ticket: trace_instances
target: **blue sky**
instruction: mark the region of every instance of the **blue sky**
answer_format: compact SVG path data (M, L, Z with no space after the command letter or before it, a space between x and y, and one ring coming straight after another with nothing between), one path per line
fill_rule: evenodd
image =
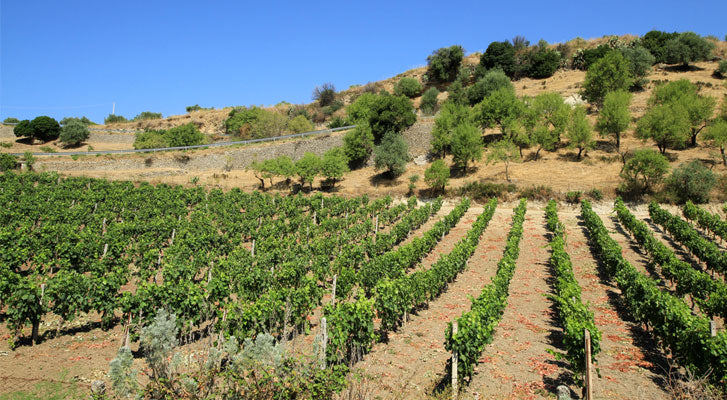
M652 29L672 31L689 30L723 39L727 31L727 1L618 1L584 2L502 1L490 6L483 1L368 1L364 2L238 1L58 1L0 0L0 119L11 116L23 119L45 114L57 118L85 115L100 123L111 111L112 103L116 102L116 113L130 118L145 110L171 115L183 114L186 106L198 103L203 106L268 105L284 100L293 103L309 103L313 87L331 81L338 90L390 77L413 67L426 64L426 56L439 47L460 44L469 52L484 50L490 42L522 35L534 43L541 38L553 43L577 37L590 38L611 34L643 34Z

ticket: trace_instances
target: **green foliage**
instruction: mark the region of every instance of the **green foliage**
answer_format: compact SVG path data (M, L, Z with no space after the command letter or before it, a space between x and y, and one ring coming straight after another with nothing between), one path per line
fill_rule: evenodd
M527 141L521 139L520 142L533 144L538 146L534 158L539 159L539 154L542 149L549 150L553 150L555 146L560 140L560 136L566 129L571 110L558 93L552 92L544 92L531 99L526 99L527 106L523 119L523 126L529 138Z
M388 132L383 137L380 144L374 148L374 163L376 170L384 169L391 177L397 177L404 173L406 169L406 164L409 159L408 146L402 135L394 132Z
M473 161L477 161L481 159L483 150L482 141L482 133L478 127L473 124L467 123L456 126L452 134L451 145L451 150L453 157L454 165L466 172L469 163Z
M573 68L587 71L594 63L603 57L612 50L611 47L605 44L602 44L595 48L587 49L579 49L576 53L573 58L572 66Z
M514 92L514 88L510 80L505 73L500 70L493 70L489 71L473 85L466 90L468 100L470 105L474 105L482 101L486 97L497 90L505 88Z
M621 134L628 128L631 118L629 107L632 98L631 94L622 90L610 92L605 95L603 106L599 114L595 127L601 136L606 136L611 135L615 137L617 150L619 150Z
M145 131L145 132L136 133L133 145L135 149L148 149L169 147L169 144L164 134L164 131Z
M433 162L425 171L424 180L431 189L435 191L442 192L448 183L450 176L450 168L445 164L443 160L439 159Z
M328 322L328 330L329 344L326 349L326 357L328 362L336 364L342 363L347 364L352 364L360 359L362 355L370 350L376 337L373 320L375 315L374 306L374 299L368 299L364 296L360 296L355 302L339 302L334 306L327 305L323 310Z
M23 157L23 159L29 171L31 171L34 169L35 159L34 155L29 151L25 151Z
M634 79L634 84L638 87L643 87L646 81L645 77L647 76L651 69L651 68L655 61L655 57L643 46L635 46L633 47L625 47L621 49L622 54L629 64L629 70L631 75Z
M706 131L704 132L703 139L707 141L713 146L719 148L722 157L723 165L727 166L727 157L725 154L725 150L727 146L727 120L717 120L707 127Z
M312 188L314 179L321 173L321 159L315 154L307 151L302 158L295 162L296 172L298 174L301 184L309 183L311 190Z
M520 155L518 147L510 141L506 140L500 140L488 146L488 151L486 161L488 164L492 162L505 162L505 170L506 180L510 182L509 171L509 163L520 159Z
M131 398L134 393L138 390L138 384L136 376L138 372L133 367L133 356L129 347L122 347L118 350L117 355L110 363L110 368L109 375L112 385L113 390L118 397L125 398Z
M152 120L157 119L162 119L162 113L157 113L149 111L144 111L139 114L132 119L132 121Z
M20 122L21 121L17 118L12 117L8 117L3 120L3 123L8 124L16 124Z
M437 96L439 95L439 91L434 87L430 87L430 88L426 90L422 96L420 104L420 110L426 115L433 115L437 108L438 102Z
M458 45L454 45L447 48L441 48L434 51L431 55L427 57L428 68L427 72L427 76L430 81L437 82L451 82L455 79L464 55L464 49Z
M185 109L187 113L192 113L190 112L198 111L204 109L198 104L196 104L192 106L187 106Z
M31 132L30 138L34 140L37 139L46 142L54 140L59 137L61 130L59 123L53 118L46 116L40 116L33 119L28 126L23 125L22 132L25 133ZM15 127L20 127L20 124Z
M688 140L690 131L689 119L689 115L685 109L678 104L667 103L651 107L637 122L636 137L645 141L650 139L654 141L661 153L664 154L667 148L683 148Z
M123 123L128 121L125 117L121 116L121 115L109 114L104 120L104 124Z
M631 75L630 64L618 50L612 50L603 57L596 61L587 71L581 94L583 98L592 103L601 105L606 94L609 92L620 90L627 90L633 84L633 76Z
M641 39L641 43L655 58L655 63L667 63L667 57L666 46L667 42L673 39L677 39L679 36L678 32L669 33L653 30L646 33Z
M512 79L515 79L516 65L516 60L515 55L516 51L513 45L508 41L504 41L500 42L491 42L484 53L480 57L479 65L485 70L489 70L498 69L503 71L506 75Z
M683 110L687 115L691 141L691 146L696 146L696 139L698 135L712 117L716 103L716 99L710 96L703 96L698 93L699 89L697 86L685 79L684 79L660 85L653 91L649 101L649 106L662 105L669 105L673 108Z
M80 118L74 117L65 117L60 121L60 125L63 126L67 125L67 124L76 121L74 122L79 122L85 125L94 125L94 124L91 120L84 116Z
M503 87L492 92L481 101L475 108L474 112L477 120L483 128L492 128L497 125L504 132L506 126L522 116L525 111L525 106L523 102L517 98L513 90L507 87Z
M692 62L706 60L711 57L711 53L714 47L713 43L693 32L682 32L678 37L670 39L664 44L665 61L670 64L681 64L685 66Z
M464 105L460 105L448 101L443 104L439 114L435 120L434 126L432 132L432 139L430 152L435 155L441 157L445 157L446 153L451 152L451 147L452 135L456 127L465 124L469 124L473 122L473 116L472 109Z
M202 144L205 142L205 136L199 130L196 125L191 123L168 129L164 134L168 142L170 147L185 146L190 146Z
M720 62L719 60L718 66L716 71L722 78L727 77L727 60L721 60Z
M33 131L29 120L21 120L13 129L14 135L17 137L27 137L33 139Z
M350 163L354 166L359 166L365 163L373 152L374 146L374 137L371 129L369 125L365 123L359 123L354 129L347 132L343 138L343 146L344 152Z
M407 97L412 98L416 97L420 95L423 89L422 85L418 79L410 77L403 77L395 84L394 89L394 95L399 96L403 95Z
M346 126L346 121L342 118L339 116L334 116L329 122L327 126L328 129L333 129L341 127Z
M334 184L341 179L345 173L349 172L348 163L348 159L342 147L337 147L327 151L322 158L320 168L322 176L332 183L332 187L336 185Z
M531 78L538 79L548 78L553 75L560 65L561 61L561 56L558 51L548 48L546 42L541 45L538 45L528 53L528 65L527 76Z
M90 135L90 132L87 126L83 123L79 121L70 121L64 125L61 131L60 137L60 141L67 147L71 147L80 145L84 141L88 139Z
M602 191L598 189L594 188L586 192L586 195L595 201L599 201L603 200L604 197Z
M569 142L569 147L578 149L577 159L580 160L582 155L583 150L592 149L594 145L594 142L592 132L592 127L586 116L586 109L582 106L578 106L572 110L570 119L567 125L566 136Z
M471 182L461 186L458 190L458 194L461 196L466 196L478 200L484 200L492 198L499 198L509 193L513 193L517 191L515 184L511 184L487 182Z
M300 133L313 131L314 127L311 121L303 115L298 115L288 121L287 125L289 130L294 133Z
M254 106L250 108L245 107L239 108L235 108L230 111L228 119L225 122L225 127L226 133L235 135L242 138L246 138L252 136L252 126L259 118L266 111L262 109Z
M375 143L379 143L386 132L391 132L398 133L412 125L416 122L416 116L413 105L409 99L404 96L378 95L365 93L357 98L355 102L348 106L347 113L350 121L354 124L358 125L364 123L369 125L374 138Z
M328 106L332 104L336 98L336 93L335 86L331 83L324 83L324 84L315 88L312 96L313 100L318 101L320 106L323 107Z
M679 203L684 203L690 201L697 203L706 203L709 201L710 193L716 182L716 178L714 173L697 160L694 160L688 163L683 163L673 170L671 174L666 181L666 188L673 193Z
M448 96L446 101L451 102L458 105L468 105L468 90L465 90L463 83L460 79L457 79L447 87Z
M145 360L152 373L151 375L152 379L164 379L169 377L171 373L170 357L173 350L178 345L177 338L178 333L177 322L177 317L162 308L157 312L153 322L149 325L142 328L140 339L140 346L143 351Z
M7 153L0 153L0 172L4 172L16 169L18 165L18 157Z
M275 111L265 111L252 123L251 134L251 138L261 138L279 136L283 134L288 122L287 117Z
M643 193L651 191L654 186L662 181L669 169L669 162L663 155L653 150L635 150L632 157L625 164L620 174L623 183L619 187L619 192L635 195L639 195Z

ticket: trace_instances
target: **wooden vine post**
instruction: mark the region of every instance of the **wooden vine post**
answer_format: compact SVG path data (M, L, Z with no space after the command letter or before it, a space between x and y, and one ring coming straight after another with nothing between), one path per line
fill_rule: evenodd
M452 380L451 384L452 388L452 399L456 400L458 396L458 354L455 349L452 354L452 360L451 367L452 369L451 374ZM452 326L452 337L456 336L458 332L458 323L455 319Z
M710 323L710 333L712 337L716 337L717 333L717 329L716 324L714 320L710 320L709 325Z
M591 336L589 330L585 328L584 332L585 336L585 392L586 390L585 397L586 400L593 400L592 391L592 380L591 365L592 361L591 352Z
M327 334L327 320L325 316L321 320L321 346L320 363L321 369L326 369L326 359L327 343L328 339Z
M337 275L338 274L335 274L333 278L332 288L332 292L331 305L335 305L336 295Z

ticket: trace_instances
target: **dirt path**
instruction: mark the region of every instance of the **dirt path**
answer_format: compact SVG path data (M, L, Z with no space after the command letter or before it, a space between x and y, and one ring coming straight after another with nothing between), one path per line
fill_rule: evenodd
M412 316L398 331L389 334L389 342L376 344L371 352L355 367L364 371L374 384L374 398L425 398L445 374L445 366L450 356L444 348L444 334L447 323L469 309L470 303L468 296L477 296L495 273L496 265L504 248L505 227L509 226L512 212L509 208L498 207L469 263L469 268L461 273L457 278L441 296L430 303L429 307ZM422 268L427 268L438 259L441 254L450 251L456 242L463 237L482 208L477 206L476 212L468 212L462 219L465 224L460 223L437 247L424 261Z
M593 311L596 324L602 333L601 352L597 358L601 376L594 375L594 396L598 399L656 399L669 398L661 388L664 377L660 366L664 361L664 357L648 334L637 324L631 321L619 302L620 292L615 284L599 279L598 262L589 248L585 228L580 219L578 210L561 210L558 216L566 226L567 250L571 258L575 275L582 289L582 300L590 304L589 308ZM620 233L611 233L613 238L619 240ZM608 216L602 215L605 224ZM575 385L571 385L571 389L576 391ZM621 242L622 247L626 248L625 243Z

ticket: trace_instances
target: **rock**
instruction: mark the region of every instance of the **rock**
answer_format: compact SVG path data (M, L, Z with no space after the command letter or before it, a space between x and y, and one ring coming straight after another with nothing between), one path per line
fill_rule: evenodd
M426 164L427 163L427 159L426 155L420 155L416 157L413 160L416 165L421 166Z
M101 395L105 394L106 390L106 385L105 381L101 380L94 380L91 385L91 390L92 394L97 395Z
M556 389L557 395L557 399L560 400L571 400L571 394L570 390L567 386L563 385L559 385Z
M566 97L564 100L565 103L572 107L579 105L581 105L586 104L586 103L579 94L573 94L573 95Z

